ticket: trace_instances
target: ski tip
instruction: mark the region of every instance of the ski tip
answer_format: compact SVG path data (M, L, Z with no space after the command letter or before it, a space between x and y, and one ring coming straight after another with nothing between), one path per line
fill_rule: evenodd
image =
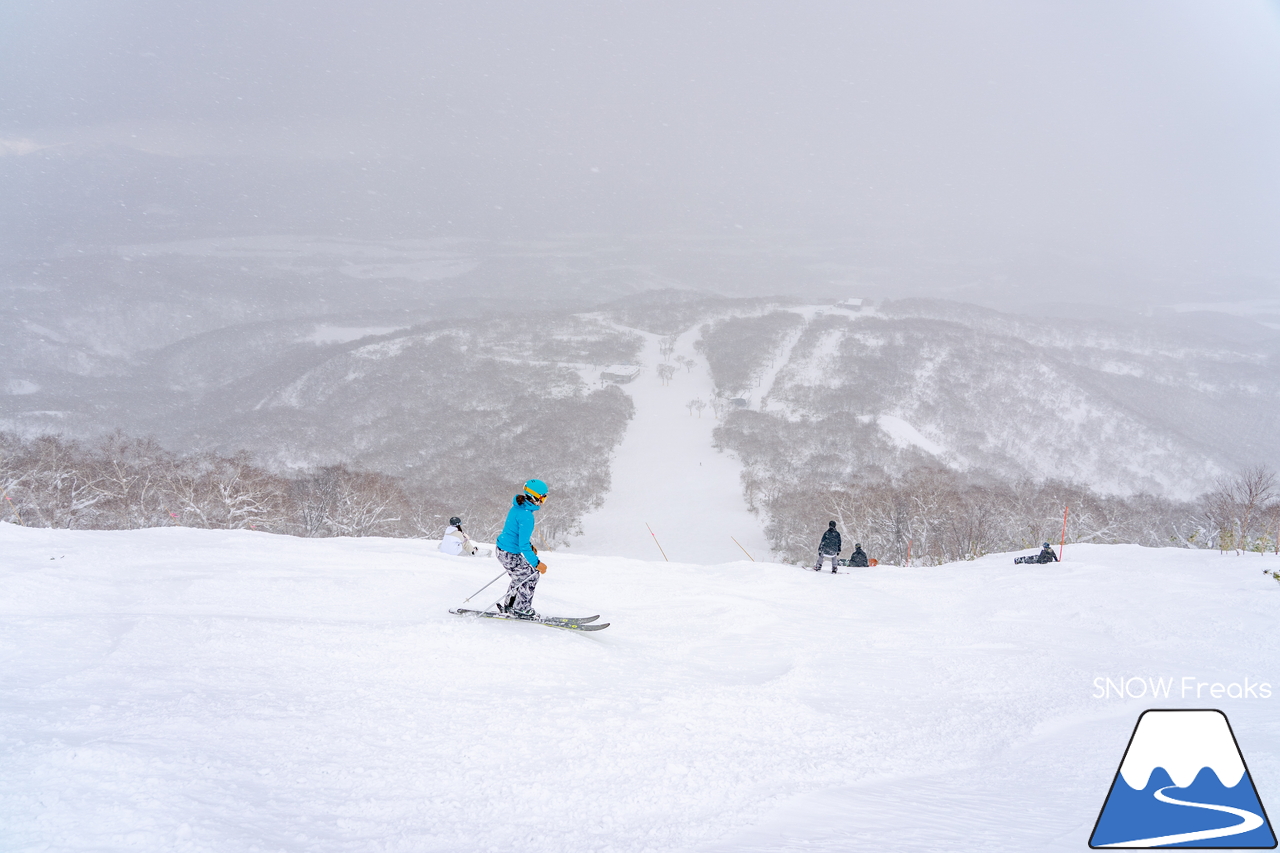
M501 614L490 612L480 611L463 608L449 609L450 614L464 617L477 618L483 617L498 618L503 618Z

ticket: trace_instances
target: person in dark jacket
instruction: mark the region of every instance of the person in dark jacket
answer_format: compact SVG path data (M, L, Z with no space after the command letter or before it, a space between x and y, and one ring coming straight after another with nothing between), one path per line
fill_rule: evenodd
M832 573L837 573L837 555L842 551L841 537L836 528L836 523L833 519L829 523L829 527L824 533L820 542L817 562L812 569L821 572L824 559L830 559Z
M848 560L847 565L851 567L869 567L868 557L861 547L860 543L855 543L855 547Z
M1048 542L1043 543L1041 552L1037 555L1031 555L1015 558L1015 564L1045 564L1059 561L1055 551Z

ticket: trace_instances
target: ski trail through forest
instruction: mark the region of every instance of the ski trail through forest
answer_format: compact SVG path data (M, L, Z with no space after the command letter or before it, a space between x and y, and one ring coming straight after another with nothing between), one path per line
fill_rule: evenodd
M669 362L677 371L665 386L656 369L663 361L660 350L661 336L641 332L647 341L641 355L642 373L623 388L634 400L636 412L612 462L612 486L603 506L583 519L583 535L572 540L571 552L652 560L662 558L658 543L671 561L711 564L748 560L734 538L757 560L769 559L769 548L758 517L747 510L740 481L741 466L735 458L712 447L712 432L718 423L710 406L714 387L706 361L692 346L701 333L695 327L679 337ZM700 413L690 411L687 403L696 398L708 404ZM692 368L678 362L680 356L693 361Z
M787 310L802 317L804 322L790 333L773 355L770 363L760 378L757 390L747 396L753 406L762 411L766 410L765 402L772 391L778 375L789 363L795 347L814 318L820 311L819 306L805 306L803 307L792 307Z

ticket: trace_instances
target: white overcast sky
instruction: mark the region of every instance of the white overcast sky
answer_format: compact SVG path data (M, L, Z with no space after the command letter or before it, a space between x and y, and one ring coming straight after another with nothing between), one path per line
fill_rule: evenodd
M41 147L114 143L176 156L273 158L317 162L376 162L415 193L481 196L498 208L522 210L521 228L791 233L847 245L883 262L977 263L997 257L1011 270L1060 263L1174 275L1240 278L1262 294L1280 283L1280 5L1260 0L886 2L387 2L8 0L0 6L0 152L20 158Z

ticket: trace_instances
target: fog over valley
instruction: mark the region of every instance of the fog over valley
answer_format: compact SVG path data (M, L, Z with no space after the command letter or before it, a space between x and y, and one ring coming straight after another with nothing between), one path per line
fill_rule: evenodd
M1238 470L1280 463L1280 61L1280 17L1274 4L1133 3L1124 5L744 4L392 4L227 3L213 8L138 0L87 4L8 3L0 16L0 423L20 458L41 435L89 443L116 432L180 455L245 453L264 471L301 478L334 466L395 478L406 497L436 492L426 519L465 503L494 524L511 483L539 470L573 490L559 534L565 543L615 493L610 473L631 425L657 417L639 383L657 383L717 426L699 441L735 461L744 506L765 530L814 510L793 491L867 489L931 471L971 487L1056 482L1104 499L1192 501ZM60 523L113 524L68 510ZM13 467L13 490L37 475Z
M1275 296L1280 216L1278 14L1273 3L1140 3L1057 6L994 1L949 8L926 3L710 4L374 4L225 3L214 9L150 0L98 3L9 3L0 16L0 238L7 253L39 257L61 248L279 234L374 239L543 240L572 233L593 250L632 245L629 260L690 286L777 292L794 280L875 296L931 295L1008 307L1037 302L1219 302ZM757 263L774 267L768 282L750 274Z

